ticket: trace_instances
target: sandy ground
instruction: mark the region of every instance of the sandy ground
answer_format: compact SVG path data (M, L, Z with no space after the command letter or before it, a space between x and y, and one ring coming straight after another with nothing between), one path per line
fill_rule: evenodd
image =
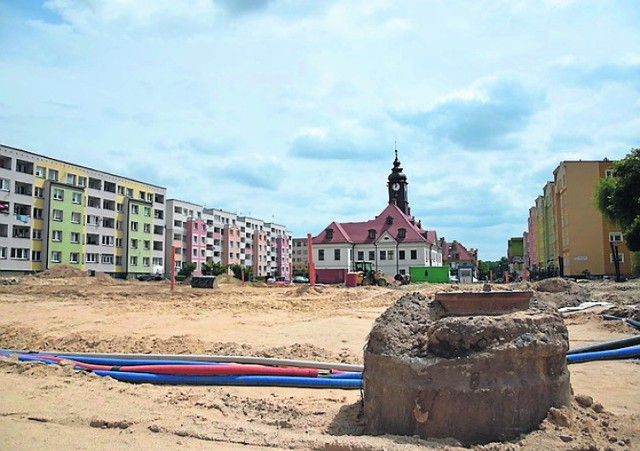
M453 290L450 286L413 285L399 288L281 287L221 285L214 289L196 289L181 284L172 292L167 282L116 282L104 277L24 278L16 285L0 286L0 348L87 352L248 355L362 364L363 347L375 319L405 292L417 291L430 296L437 290ZM392 436L370 437L362 434L360 392L353 390L258 387L219 387L134 385L75 371L68 365L46 365L1 358L0 363L0 448L9 450L80 449L164 449L176 446L186 449L319 449L342 450L414 449L458 449L455 441ZM595 450L640 449L640 365L636 359L570 365L572 387L580 402L574 402L571 409L553 410L538 429L511 442L476 446L484 450L547 449ZM612 302L624 313L637 314L640 301L640 281L620 283L573 284L557 293L537 293L540 302L571 305L587 300ZM565 315L572 347L631 335L638 332L621 322L601 320L602 307Z

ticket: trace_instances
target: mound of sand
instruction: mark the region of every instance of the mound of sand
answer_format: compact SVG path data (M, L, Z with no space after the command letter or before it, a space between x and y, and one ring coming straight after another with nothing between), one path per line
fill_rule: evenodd
M49 279L57 278L80 277L87 277L87 272L67 265L61 264L36 274L35 273L35 277L44 278L51 278Z
M217 276L216 277L215 282L215 286L222 285L230 285L239 286L242 284L241 280L240 280L236 278L232 275L226 274L222 274Z

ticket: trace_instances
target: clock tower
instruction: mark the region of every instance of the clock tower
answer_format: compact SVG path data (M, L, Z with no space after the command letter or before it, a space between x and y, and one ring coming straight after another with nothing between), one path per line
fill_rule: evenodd
M396 147L395 152L395 159L393 163L393 167L391 173L388 177L388 184L387 182L389 197L389 203L393 203L397 205L399 209L409 216L410 216L410 211L408 199L408 184L406 176L403 172L403 168L399 166L401 164L398 158L398 152Z

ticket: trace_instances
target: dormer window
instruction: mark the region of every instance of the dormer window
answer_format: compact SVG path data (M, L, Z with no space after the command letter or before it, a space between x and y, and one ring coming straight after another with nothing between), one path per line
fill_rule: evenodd
M406 229L404 228L399 228L398 231L398 238L402 239L406 237Z
M376 237L376 230L374 229L369 229L368 232L368 239L375 239Z
M331 240L333 237L333 229L331 228L327 228L326 231L326 239Z
M390 225L393 224L393 217L390 215L389 214L386 218L386 224Z

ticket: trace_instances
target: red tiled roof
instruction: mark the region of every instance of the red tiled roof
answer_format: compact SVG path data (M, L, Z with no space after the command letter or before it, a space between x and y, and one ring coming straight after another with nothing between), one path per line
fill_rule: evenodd
M328 226L319 234L313 238L313 244L356 244L375 243L386 231L399 242L436 244L437 236L435 231L426 231L421 229L420 222L416 223L414 218L406 215L394 204L390 203L375 219L363 222L357 222L341 223L333 222ZM399 238L399 229L405 228L405 238ZM376 230L375 239L369 238L369 230ZM327 229L333 229L333 236L331 239L327 238Z
M450 243L444 243L443 250L443 254L444 260L451 261L474 261L475 259L473 255L465 246L455 240ZM459 255L456 259L454 256L456 253Z

